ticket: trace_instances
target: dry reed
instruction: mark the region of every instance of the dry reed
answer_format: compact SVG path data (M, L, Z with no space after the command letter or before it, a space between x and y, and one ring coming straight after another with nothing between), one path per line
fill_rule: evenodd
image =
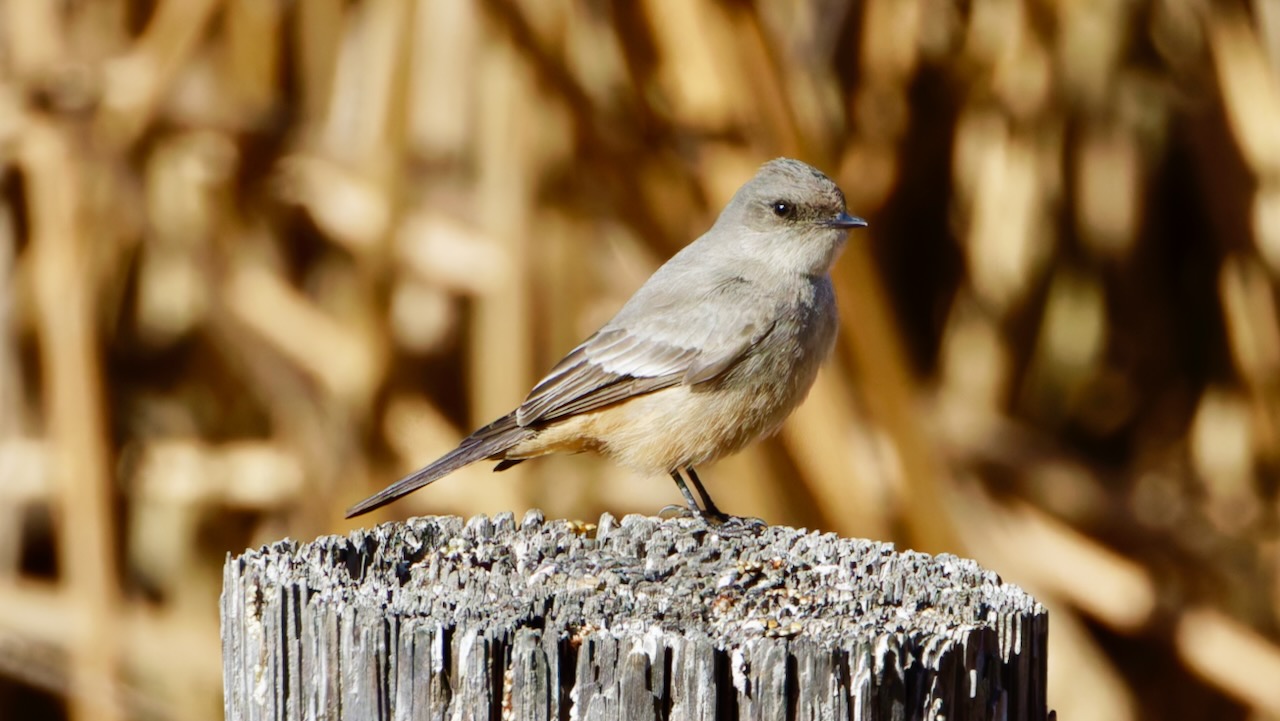
M0 0L0 643L0 709L75 719L209 719L219 717L218 570L224 554L280 537L346 531L342 509L515 404L539 375L613 311L662 259L703 230L728 196L764 159L793 154L832 172L872 229L855 237L837 270L842 342L807 403L780 434L705 474L722 505L736 513L973 556L1042 597L1054 610L1051 704L1066 718L1280 717L1280 545L1276 544L1280 490L1280 5L1271 0L1054 3L1041 0L880 0L785 3L403 0L98 0L64 3ZM678 499L671 485L587 457L538 461L498 475L473 467L380 515L543 510L553 517L653 511Z

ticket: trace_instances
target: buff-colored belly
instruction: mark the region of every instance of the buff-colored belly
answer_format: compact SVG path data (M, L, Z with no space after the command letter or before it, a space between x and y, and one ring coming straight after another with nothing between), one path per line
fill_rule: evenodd
M553 425L507 452L507 458L525 458L560 452L594 451L604 453L624 465L645 474L667 473L674 469L703 464L737 451L755 439L774 432L804 396L805 388L717 389L677 386L634 398L614 406L567 419Z

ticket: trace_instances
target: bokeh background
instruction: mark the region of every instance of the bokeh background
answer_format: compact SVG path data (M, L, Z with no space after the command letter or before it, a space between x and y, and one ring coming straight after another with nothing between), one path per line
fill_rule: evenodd
M548 458L499 474L472 467L371 517L344 522L343 508L448 449L465 433L509 410L557 359L613 313L658 264L706 228L735 189L769 158L794 155L828 171L872 227L855 235L834 273L842 312L841 341L811 395L780 435L702 473L719 505L737 514L977 558L1051 607L1050 703L1064 719L1280 719L1280 508L1280 4L1274 0L812 0L808 2L658 0L0 0L0 719L220 719L218 596L225 555L286 536L305 539L415 514L543 510L552 518L652 512L681 498L668 478L638 478L594 457Z

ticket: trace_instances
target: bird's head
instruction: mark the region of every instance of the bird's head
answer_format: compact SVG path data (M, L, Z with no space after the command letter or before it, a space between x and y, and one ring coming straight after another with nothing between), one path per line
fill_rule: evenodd
M829 177L810 165L793 159L779 158L764 164L754 177L741 187L717 221L715 230L732 243L741 243L740 252L783 269L812 274L826 274L843 244L850 229L867 226L866 220L848 214L843 192Z

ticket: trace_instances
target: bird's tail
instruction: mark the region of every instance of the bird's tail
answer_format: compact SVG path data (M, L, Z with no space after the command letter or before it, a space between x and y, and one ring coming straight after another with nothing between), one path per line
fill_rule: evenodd
M494 457L536 434L535 429L519 426L512 413L476 431L462 441L457 448L425 467L409 475L348 509L346 515L348 519L376 509L433 482L458 469L480 460Z

